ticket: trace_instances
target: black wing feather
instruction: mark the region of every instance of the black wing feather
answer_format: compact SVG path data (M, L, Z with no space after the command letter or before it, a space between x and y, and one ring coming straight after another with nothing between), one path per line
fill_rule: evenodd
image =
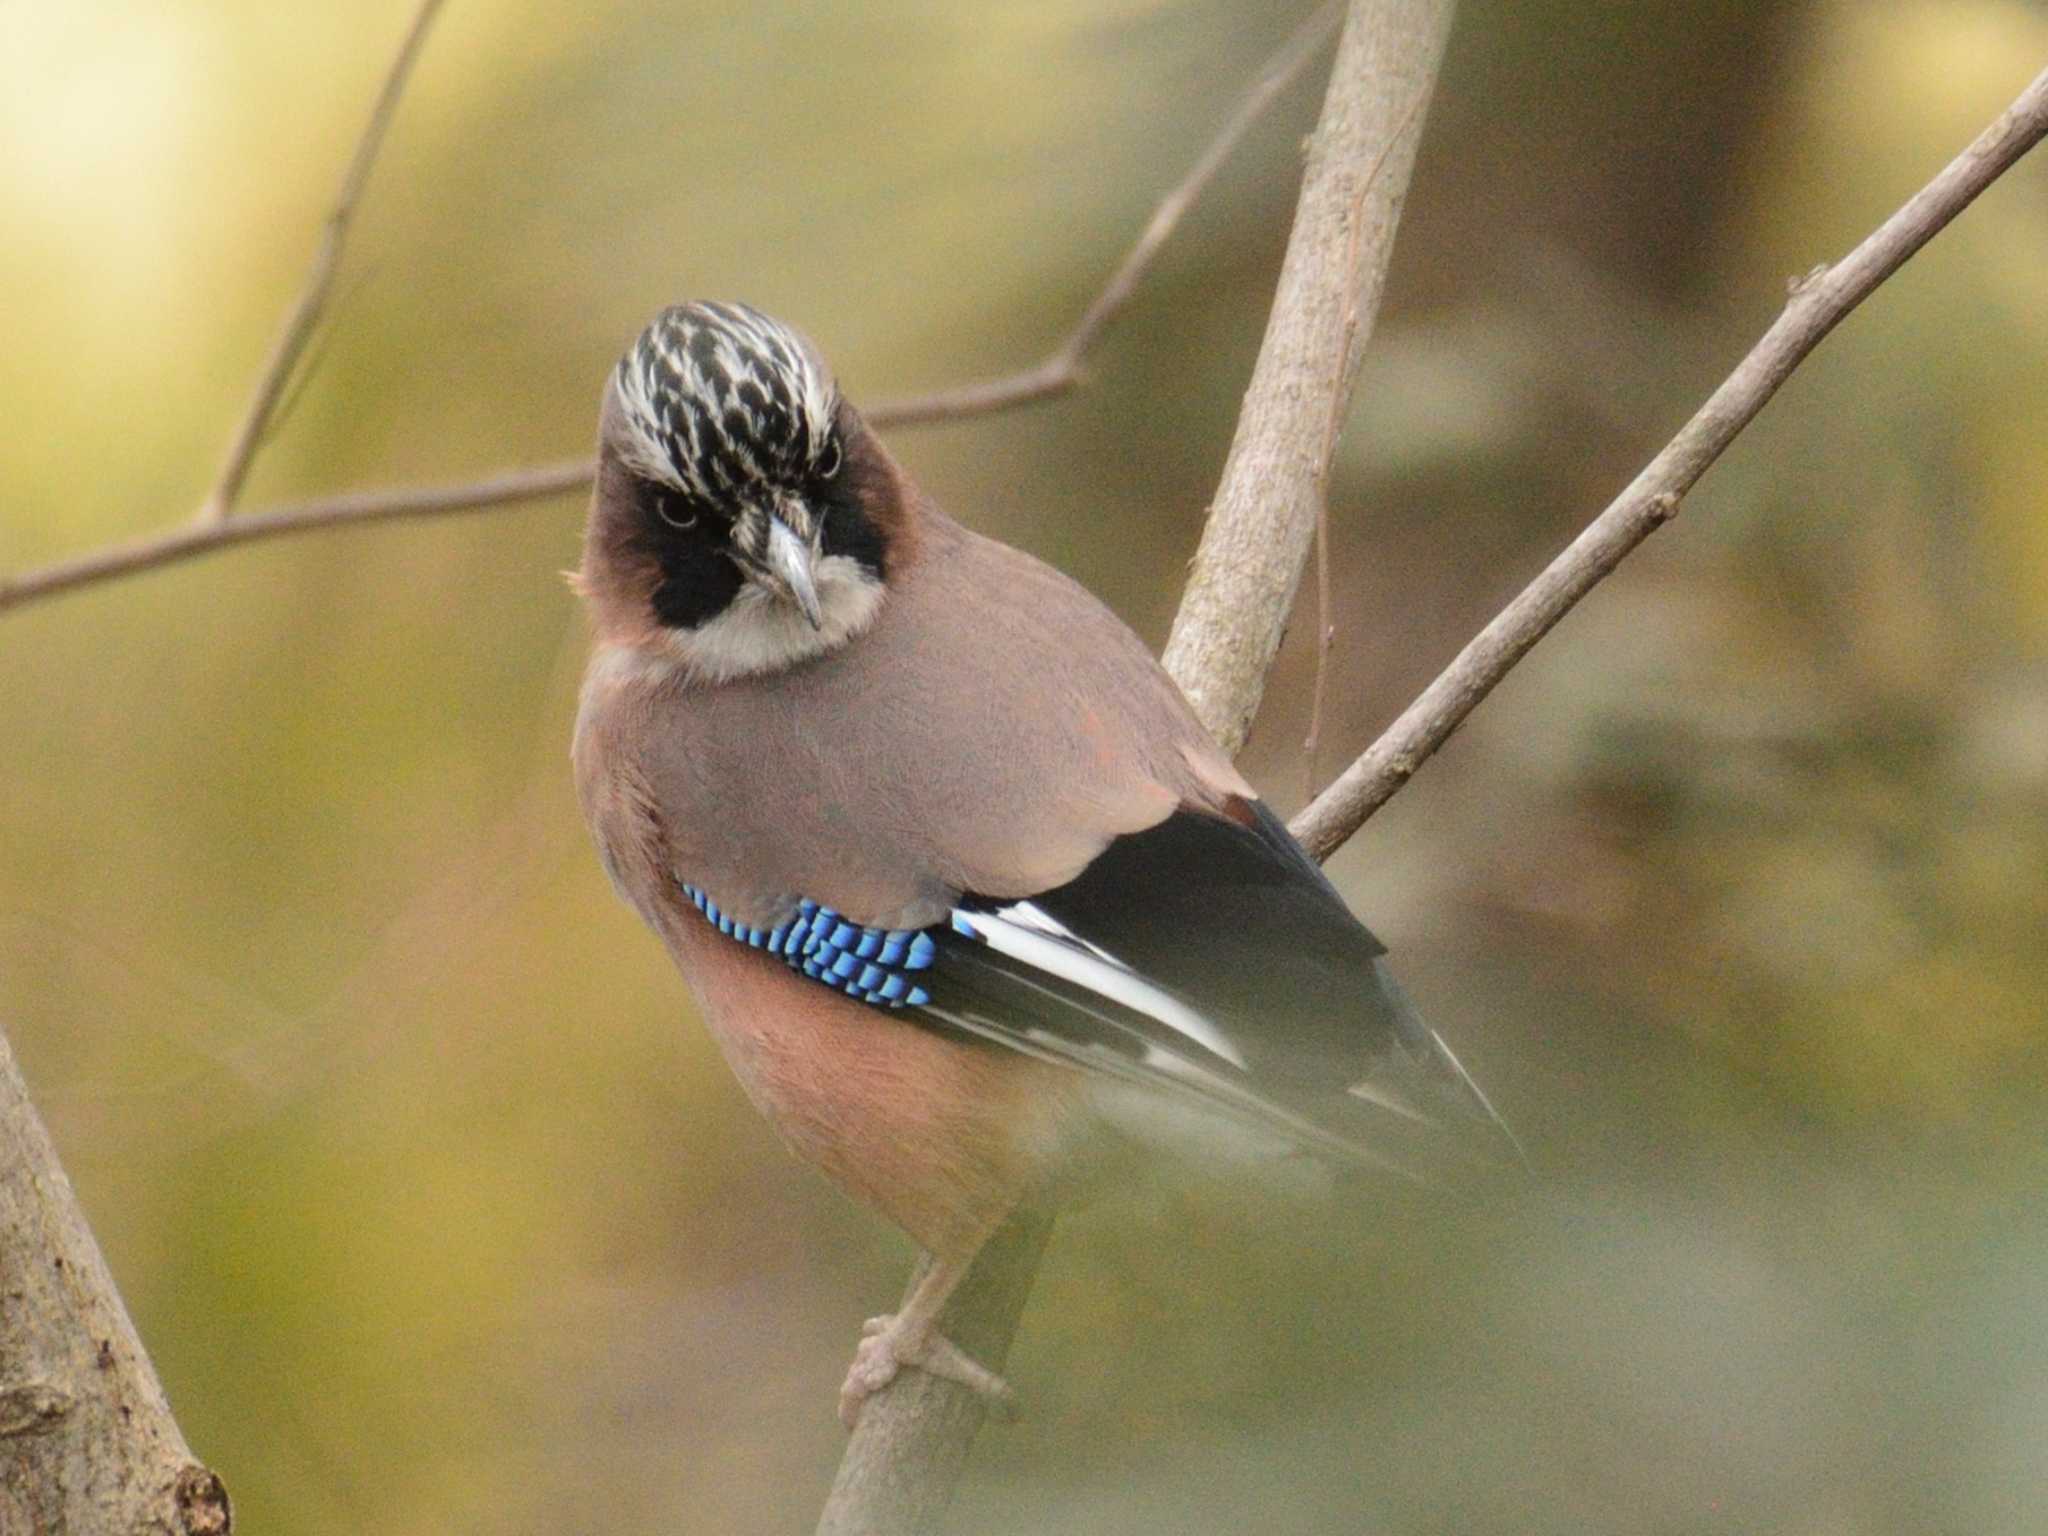
M998 1046L1174 1094L1264 1127L1303 1147L1413 1178L1441 1164L1442 1145L1432 1126L1327 1087L1318 1093L1277 1091L1258 1083L1249 1073L1175 1035L1148 1016L1045 971L1024 966L988 946L956 934L941 940L942 961L935 969L931 999L912 1010L928 1022Z
M1249 825L1183 809L1153 828L1116 839L1074 880L1031 901L1081 938L1173 993L1216 1022L1255 1076L1327 1085L1361 1078L1393 1043L1402 1022L1393 1000L1379 984L1375 962L1385 947L1352 915L1328 880L1263 806L1256 806L1260 819Z
M1405 1134L1418 1114L1489 1119L1513 1143L1482 1093L1420 1016L1381 960L1386 949L1352 914L1323 872L1263 803L1239 801L1240 820L1185 808L1150 829L1115 839L1074 881L1028 898L1028 905L1064 929L1069 947L1106 957L1198 1015L1207 1028L1195 1037L1150 1013L958 932L943 937L944 961L933 978L939 1014L963 1012L943 979L972 980L981 1000L965 1007L988 1037L1120 1074L1178 1078L1204 1097L1241 1108L1251 1105L1310 1143L1335 1137L1356 1150L1363 1137L1382 1142L1392 1121ZM999 915L1019 909L1017 900L967 896L962 909Z

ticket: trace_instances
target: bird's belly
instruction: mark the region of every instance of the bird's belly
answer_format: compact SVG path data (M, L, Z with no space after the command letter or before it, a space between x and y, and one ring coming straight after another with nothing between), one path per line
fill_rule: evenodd
M1056 1196L1064 1174L1087 1153L1087 1083L1073 1070L920 1026L905 1015L859 1002L794 972L776 958L725 937L690 913L680 917L668 936L700 1002L706 1023L752 1102L769 1118L789 1145L853 1195L897 1223L925 1248L942 1256L970 1254L1019 1203Z

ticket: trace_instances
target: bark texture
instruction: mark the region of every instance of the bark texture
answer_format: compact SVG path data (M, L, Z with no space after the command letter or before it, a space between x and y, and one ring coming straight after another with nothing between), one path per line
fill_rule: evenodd
M224 1536L232 1529L229 1500L218 1477L196 1461L183 1439L4 1038L0 1038L0 1536Z
M1163 658L1207 727L1229 753L1242 746L1280 642L1323 505L1330 465L1384 287L1395 231L1451 21L1451 0L1354 0L1343 30L1320 122L1310 143L1304 180L1271 315L1219 488Z

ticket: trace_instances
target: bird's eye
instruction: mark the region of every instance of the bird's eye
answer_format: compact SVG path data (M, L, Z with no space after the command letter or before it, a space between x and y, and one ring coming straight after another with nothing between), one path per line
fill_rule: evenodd
M815 466L815 472L821 479L830 480L837 475L842 465L843 456L840 442L836 436L829 439Z
M694 507L689 507L677 497L667 492L659 492L654 499L654 506L657 517L665 524L680 531L692 530L698 522L698 514Z

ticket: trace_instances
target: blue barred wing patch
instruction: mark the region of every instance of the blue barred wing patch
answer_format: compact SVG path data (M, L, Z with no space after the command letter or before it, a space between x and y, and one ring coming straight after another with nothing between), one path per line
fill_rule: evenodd
M679 882L689 900L723 935L774 954L803 975L832 986L863 1002L883 1007L922 1006L930 1001L929 993L915 978L933 965L936 949L930 934L917 929L888 929L857 924L815 901L803 899L789 918L770 928L737 922L701 889Z

